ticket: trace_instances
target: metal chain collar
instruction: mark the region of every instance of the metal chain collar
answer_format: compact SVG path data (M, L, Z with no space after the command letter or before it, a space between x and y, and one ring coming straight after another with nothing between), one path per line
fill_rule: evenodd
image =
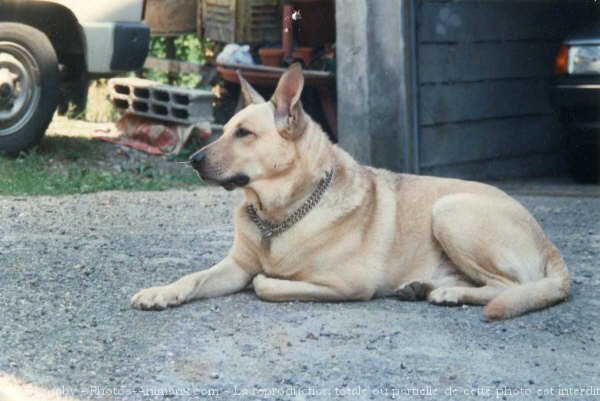
M309 211L313 209L319 202L333 179L333 169L327 172L324 178L321 179L315 190L303 204L279 224L272 223L260 217L252 204L247 205L247 211L251 219L259 229L261 233L263 244L268 245L271 238L282 233L291 227L307 215Z

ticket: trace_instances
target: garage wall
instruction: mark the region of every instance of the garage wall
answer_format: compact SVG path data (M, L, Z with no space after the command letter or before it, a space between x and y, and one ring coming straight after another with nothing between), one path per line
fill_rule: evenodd
M419 166L421 174L429 174L470 178L499 178L561 174L565 169L562 152L562 130L552 111L549 101L549 85L553 72L553 61L561 39L578 27L595 17L600 6L590 1L547 0L541 1L481 1L469 0L439 1L415 0L418 101Z

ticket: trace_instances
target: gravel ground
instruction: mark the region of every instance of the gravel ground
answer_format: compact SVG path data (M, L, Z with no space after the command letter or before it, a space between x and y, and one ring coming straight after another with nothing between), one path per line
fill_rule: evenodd
M244 400L410 399L455 400L503 399L508 400L600 400L600 303L598 261L600 250L600 198L590 195L518 195L562 251L574 277L572 299L551 309L503 322L485 324L481 307L444 308L423 303L402 303L392 299L350 303L265 303L249 292L196 302L162 312L142 312L129 307L129 298L141 287L168 282L196 269L210 266L225 254L232 239L231 210L241 195L210 188L196 190L147 193L108 192L81 196L24 198L0 197L0 400L9 399L8 393L23 391L27 400L197 400L201 399ZM572 394L568 397L556 396L559 387ZM587 395L574 394L577 387L588 391Z

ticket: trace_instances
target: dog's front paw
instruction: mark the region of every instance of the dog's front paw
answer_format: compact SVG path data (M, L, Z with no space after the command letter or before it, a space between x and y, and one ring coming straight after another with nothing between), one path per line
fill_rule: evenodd
M256 294L259 298L263 298L264 295L267 290L269 278L262 274L257 274L254 278L252 282L254 290Z
M131 305L135 308L142 310L162 310L169 306L175 306L180 304L184 301L183 296L170 285L160 286L143 289L133 296L131 300Z

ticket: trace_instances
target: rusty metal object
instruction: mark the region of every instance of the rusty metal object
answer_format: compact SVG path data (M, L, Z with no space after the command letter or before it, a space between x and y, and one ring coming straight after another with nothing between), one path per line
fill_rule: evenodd
M217 70L222 78L230 83L240 83L235 71L239 69L242 73L245 79L253 85L265 87L274 87L280 77L288 68L271 67L260 65L251 66L236 64L217 64ZM311 70L304 70L305 85L316 85L333 86L335 83L335 76L332 72Z

